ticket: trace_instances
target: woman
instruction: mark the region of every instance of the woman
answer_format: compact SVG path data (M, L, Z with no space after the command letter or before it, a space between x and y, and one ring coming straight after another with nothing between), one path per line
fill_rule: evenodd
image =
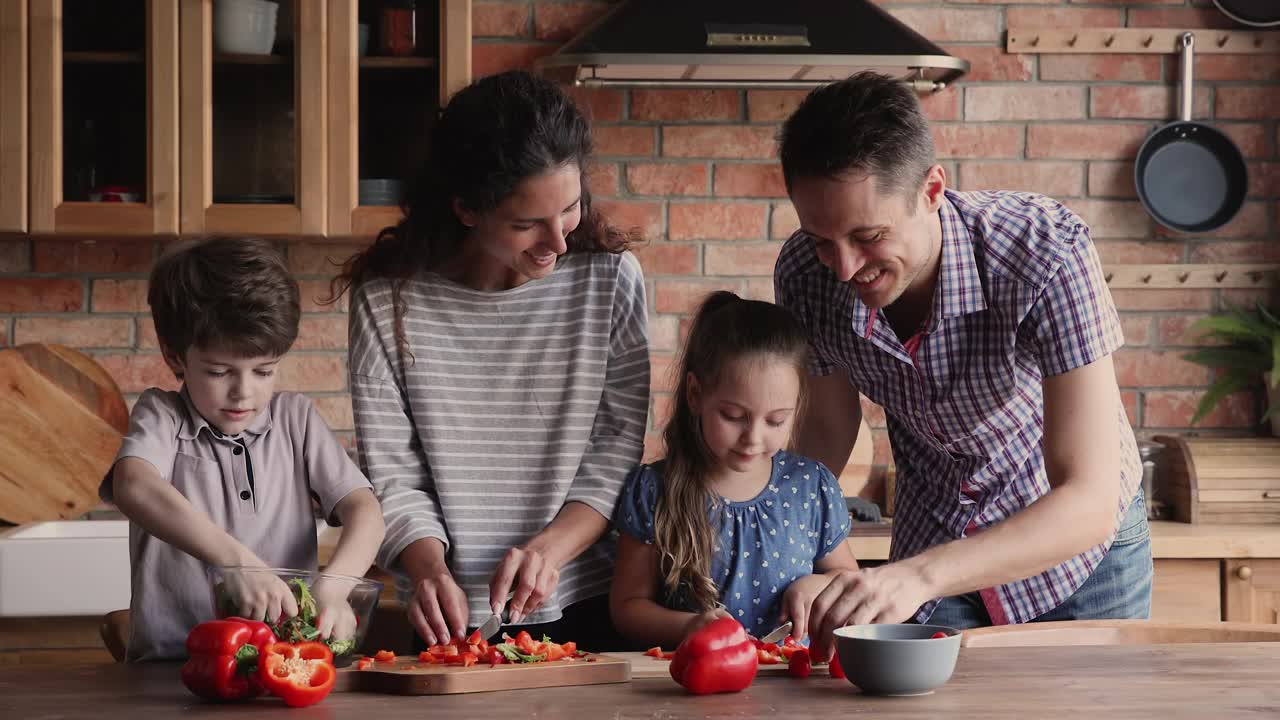
M425 644L444 642L506 609L510 624L603 650L617 646L606 606L615 544L605 533L622 481L641 456L648 404L649 378L645 290L640 266L625 249L629 239L594 213L583 173L591 147L589 124L557 86L523 72L509 72L479 80L453 96L434 129L431 155L405 204L406 217L397 227L385 229L370 248L349 260L335 286L339 293L351 287L350 376L360 460L382 503L388 533L377 562L394 573L412 624Z

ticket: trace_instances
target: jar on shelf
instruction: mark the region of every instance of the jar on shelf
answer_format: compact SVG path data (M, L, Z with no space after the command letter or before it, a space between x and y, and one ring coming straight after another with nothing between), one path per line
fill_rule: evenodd
M416 30L416 0L385 0L379 15L379 47L382 55L398 57L414 56L417 45Z

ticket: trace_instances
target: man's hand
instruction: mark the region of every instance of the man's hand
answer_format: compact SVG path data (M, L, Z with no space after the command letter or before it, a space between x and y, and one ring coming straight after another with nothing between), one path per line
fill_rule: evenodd
M838 572L813 602L809 621L812 655L817 660L829 660L833 646L833 634L836 629L849 625L902 622L910 618L922 605L933 597L922 575L907 563L892 563L880 567Z

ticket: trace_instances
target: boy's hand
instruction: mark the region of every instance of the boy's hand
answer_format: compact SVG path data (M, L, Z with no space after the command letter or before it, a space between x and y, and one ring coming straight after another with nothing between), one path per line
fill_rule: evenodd
M318 610L316 625L322 639L347 640L355 636L357 625L355 614L347 599L354 586L352 582L334 578L320 578L312 587Z
M695 615L687 622L683 634L684 639L688 637L702 627L722 617L732 617L730 613L722 607L719 607L714 609Z
M284 580L270 573L258 572L233 573L228 576L227 586L231 596L243 617L254 620L264 620L269 623L277 623L282 619L297 616L299 611L293 592Z

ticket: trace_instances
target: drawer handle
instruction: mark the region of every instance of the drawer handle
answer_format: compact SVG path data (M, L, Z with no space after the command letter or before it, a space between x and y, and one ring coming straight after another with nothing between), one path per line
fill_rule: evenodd
M1262 497L1265 499L1280 499L1280 491L1264 491Z
M1249 580L1252 576L1253 572L1250 566L1245 565L1238 568L1236 572L1237 577L1241 580Z

